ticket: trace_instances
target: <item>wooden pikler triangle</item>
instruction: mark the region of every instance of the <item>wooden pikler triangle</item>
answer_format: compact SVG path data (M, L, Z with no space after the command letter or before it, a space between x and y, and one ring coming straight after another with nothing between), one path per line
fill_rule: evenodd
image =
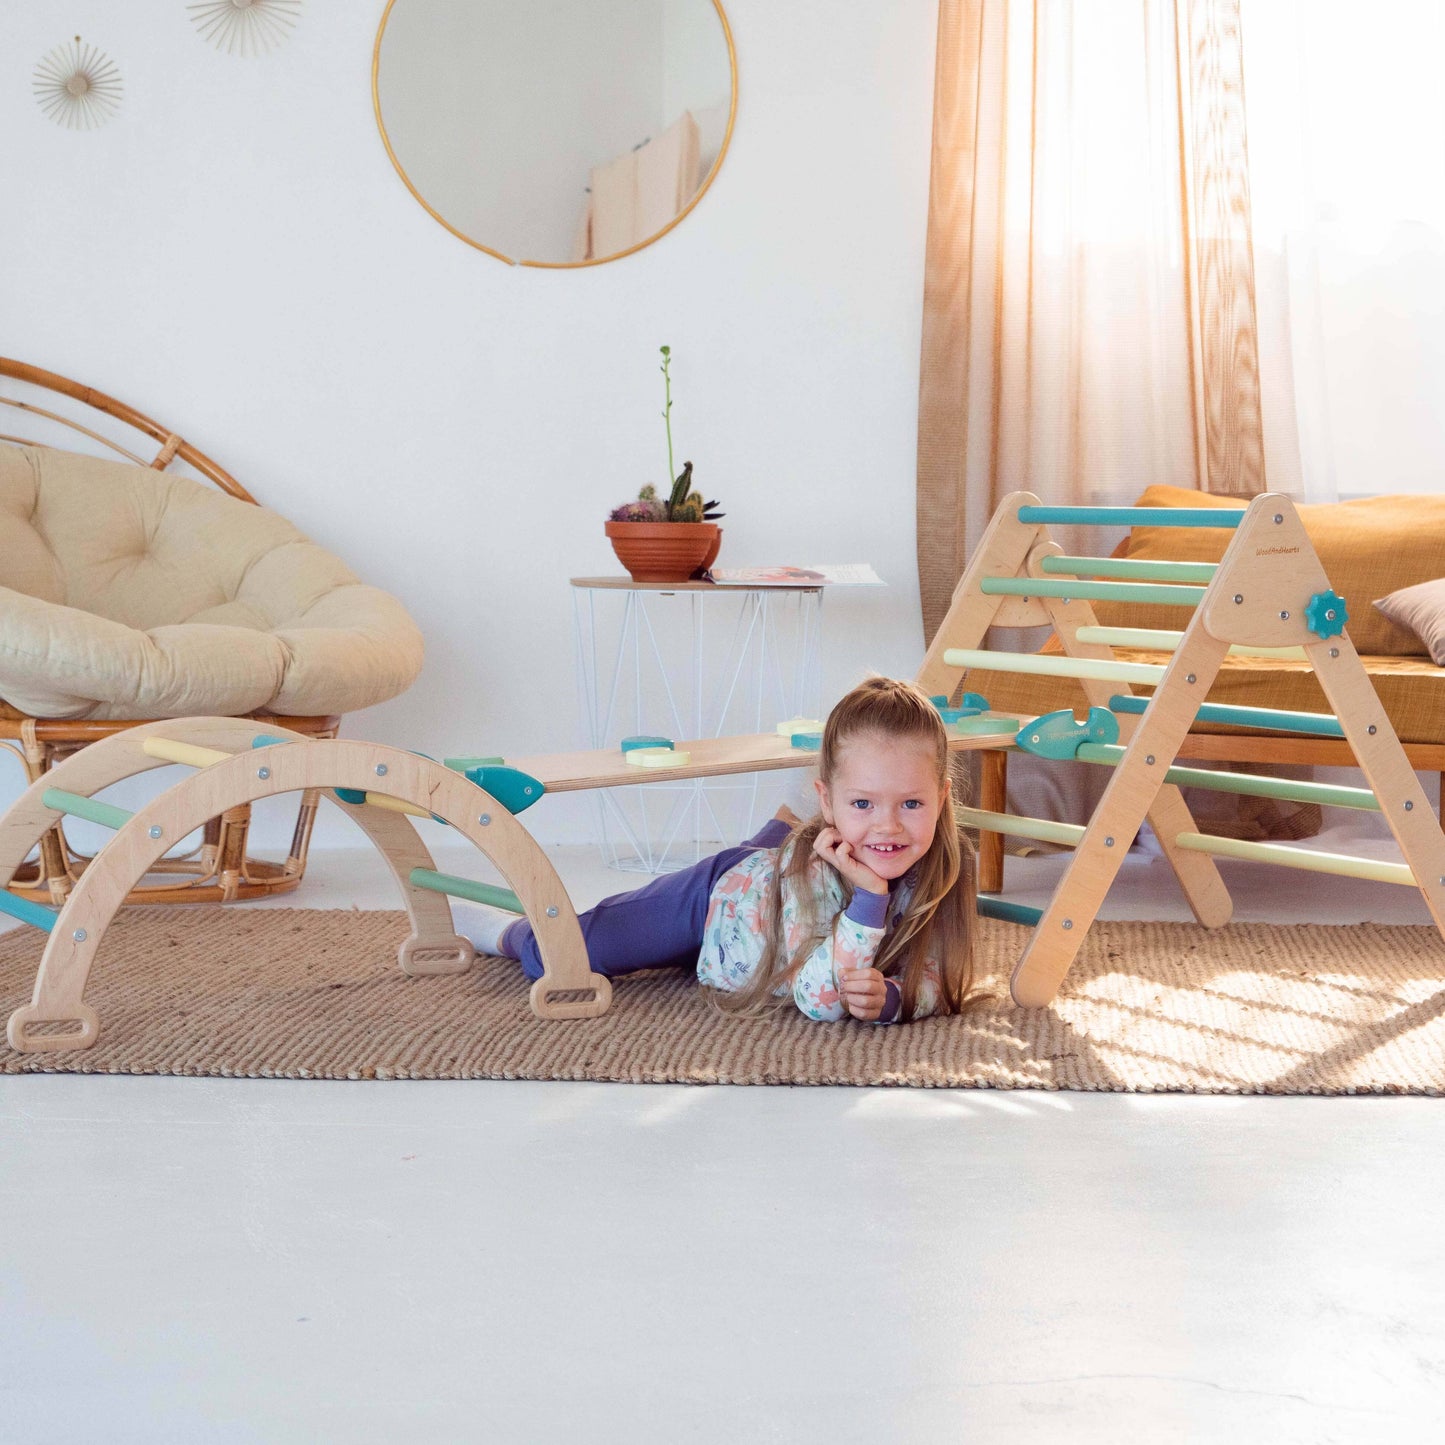
M1070 967L1139 827L1148 820L1199 922L1212 928L1228 921L1232 904L1212 858L1231 856L1418 885L1437 926L1445 935L1445 837L1345 630L1345 601L1335 595L1292 501L1276 494L1259 495L1244 511L1046 507L1030 493L1014 493L1000 504L925 659L919 682L931 693L951 693L974 668L1059 674L1078 679L1092 708L1118 713L1122 749L1098 749L1090 761L1112 761L1114 773L1088 825L1078 829L1073 855L1011 976L1012 997L1026 1007L1051 1001ZM1199 834L1171 774L1199 778L1199 771L1173 767L1180 748L1202 707L1219 721L1345 737L1370 787L1359 790L1273 780L1291 796L1358 794L1348 806L1379 807L1406 860L1391 864L1270 844L1251 844ZM1297 649L1312 667L1335 714L1291 714L1262 709L1210 707L1206 695L1231 647L1244 651ZM1047 532L1050 524L1235 527L1235 536L1218 565L1068 557ZM1150 634L1175 650L1164 666L1120 661L1114 644L1138 643L1139 633L1099 626L1089 599L1174 603L1194 609L1181 634ZM1064 651L1059 657L989 652L982 647L987 628L1051 625ZM1133 682L1153 682L1153 698L1133 700ZM1001 832L1032 820L1005 819Z

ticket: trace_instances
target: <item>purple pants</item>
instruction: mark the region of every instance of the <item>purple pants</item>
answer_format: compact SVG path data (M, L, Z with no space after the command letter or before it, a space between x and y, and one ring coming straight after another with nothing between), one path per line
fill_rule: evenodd
M759 849L780 847L790 834L788 825L775 818L744 844L726 849L676 873L660 876L640 889L611 896L578 916L592 970L609 978L641 970L668 967L695 968L702 943L710 896L718 880L741 860ZM506 929L500 944L502 954L519 960L526 975L534 980L543 977L542 961L531 924L523 918Z

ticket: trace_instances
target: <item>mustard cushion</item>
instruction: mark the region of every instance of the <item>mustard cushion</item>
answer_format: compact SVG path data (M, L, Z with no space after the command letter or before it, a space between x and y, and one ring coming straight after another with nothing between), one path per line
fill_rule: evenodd
M1380 656L1421 656L1427 652L1417 635L1372 606L1373 600L1402 588L1445 576L1445 495L1422 494L1382 496L1329 504L1301 504L1297 509L1334 591L1345 597L1349 613L1348 634L1359 653ZM1219 561L1234 535L1234 529L1146 527L1133 527L1124 556L1154 560ZM1105 603L1096 608L1101 622L1110 625L1180 629L1187 625L1190 614L1186 609ZM1158 484L1146 489L1136 505L1145 506L1239 509L1242 500Z

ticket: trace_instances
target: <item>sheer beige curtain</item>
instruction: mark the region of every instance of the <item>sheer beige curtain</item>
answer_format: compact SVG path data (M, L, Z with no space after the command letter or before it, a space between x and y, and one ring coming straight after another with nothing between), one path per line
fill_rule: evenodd
M973 546L1003 494L1026 488L1051 501L1097 504L1130 500L1155 481L1246 495L1265 489L1237 0L940 0L922 352L918 465L918 554L925 637L932 638Z

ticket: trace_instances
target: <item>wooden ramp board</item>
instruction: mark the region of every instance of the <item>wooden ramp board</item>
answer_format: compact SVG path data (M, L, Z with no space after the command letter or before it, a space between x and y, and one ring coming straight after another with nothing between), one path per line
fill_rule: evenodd
M786 737L773 733L682 741L675 740L676 750L690 754L689 763L675 767L645 769L628 763L619 748L506 758L506 764L539 779L551 793L806 767L816 764L818 753L793 748ZM950 735L950 751L959 752L1013 747L1012 737L1007 734ZM1030 714L997 714L1015 719L1020 725L1032 719Z

